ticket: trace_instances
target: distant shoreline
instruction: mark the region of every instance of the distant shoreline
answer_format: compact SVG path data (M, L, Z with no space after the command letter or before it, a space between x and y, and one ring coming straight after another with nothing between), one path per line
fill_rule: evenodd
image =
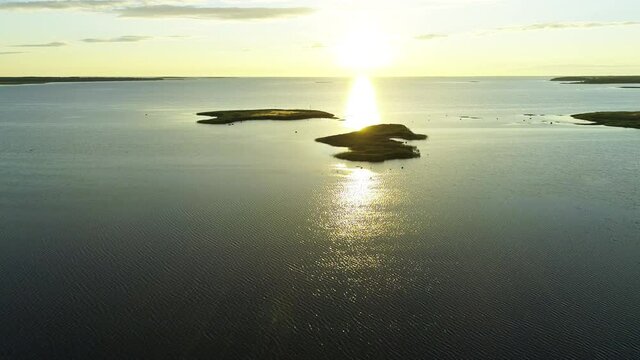
M221 79L318 79L344 80L353 78L353 75L345 75L331 76L155 76L151 77L137 76L4 76L0 76L0 85L32 85L52 83L106 82L149 81L176 80ZM426 76L422 75L412 76L376 76L372 75L371 78L380 79L432 79L436 80L443 79L475 79L471 82L479 82L489 79L524 79L560 82L571 84L623 84L630 85L637 84L640 88L640 75L634 76L572 76L562 77L540 76L507 76L477 75L443 76ZM621 86L621 88L637 88L634 86ZM325 83L324 80L317 83Z
M551 81L562 82L573 84L640 84L640 76L572 76L568 77L559 77L551 79Z
M580 124L583 125L603 125L613 127L633 128L640 129L640 112L626 111L620 112L597 112L578 114L571 115L573 118L593 122L589 124Z
M173 79L182 79L175 77L41 77L32 76L28 77L0 77L0 85L19 85L36 84L59 83L91 82L107 82L130 81L157 81Z

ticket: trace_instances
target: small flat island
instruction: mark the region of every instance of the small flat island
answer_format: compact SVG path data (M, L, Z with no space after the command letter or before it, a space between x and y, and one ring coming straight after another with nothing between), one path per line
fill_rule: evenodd
M80 82L104 82L127 81L157 81L170 79L165 77L0 77L0 85L17 85L36 84L57 83Z
M380 162L387 160L398 159L407 159L420 157L420 153L415 146L406 145L405 143L392 139L419 140L427 139L427 135L417 134L414 133L404 125L396 124L382 124L366 127L358 131L315 139L319 142L338 147L348 147L349 151L336 154L335 157L341 159L355 161Z
M551 81L564 82L575 84L636 84L640 84L640 76L573 76L571 77L559 77L551 79Z
M635 128L640 130L640 111L635 112L599 112L585 113L572 115L573 118L594 122L591 124L583 124L586 125L602 125L614 127Z
M336 117L332 114L327 112L315 110L283 109L259 109L255 110L235 110L221 111L201 112L196 115L212 117L210 119L200 120L197 122L204 124L228 124L240 121L255 120L277 120L281 121L298 120L321 118L335 119Z

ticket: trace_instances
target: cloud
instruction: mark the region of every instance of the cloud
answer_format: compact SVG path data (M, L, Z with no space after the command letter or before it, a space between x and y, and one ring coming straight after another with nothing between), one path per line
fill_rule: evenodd
M60 47L65 46L68 44L64 42L49 42L51 43L31 44L24 44L12 45L15 47Z
M561 69L564 71L569 70L569 72L573 71L574 73L580 70L599 70L603 71L618 70L622 68L640 68L639 64L626 64L622 63L614 64L578 64L575 63L571 64L546 64L527 67L521 69L526 70L541 70L550 71Z
M11 51L9 52L0 52L0 55L6 55L17 54L21 54L25 52L19 52Z
M640 22L628 21L624 22L565 22L543 23L539 23L520 26L496 28L486 33L508 31L528 31L547 30L570 29L585 29L605 27L624 26L631 26L640 25Z
M311 44L311 48L316 49L321 49L326 48L326 45L323 43L320 42L316 42Z
M91 43L110 43L137 42L147 40L153 38L149 36L142 36L126 35L128 36L123 36L112 38L86 38L81 40L82 42Z
M147 6L127 7L115 10L122 17L151 18L181 18L204 19L235 20L253 20L283 18L306 15L315 11L311 8L303 7L268 8L264 7L203 7L168 5L145 5Z
M445 34L441 34L431 33L429 34L424 34L416 36L415 39L420 40L426 41L441 38L445 38L449 36Z
M0 3L0 10L92 10L109 8L123 4L123 1L119 0L60 0L48 1L20 1Z
M448 34L428 33L416 36L415 39L426 41L442 38L467 34L479 36L496 34L504 32L521 32L532 31L551 30L574 29L587 29L607 27L612 27L635 26L640 25L640 22L632 21L622 21L620 22L560 22L538 23L516 26L493 28L495 29L482 30L466 33Z
M203 19L234 20L252 20L286 18L307 15L316 11L309 7L255 7L200 6L188 5L195 1L173 1L170 5L164 1L144 0L35 0L33 1L20 1L0 2L0 10L26 11L47 10L67 10L96 11L116 14L121 17L138 18L180 18Z

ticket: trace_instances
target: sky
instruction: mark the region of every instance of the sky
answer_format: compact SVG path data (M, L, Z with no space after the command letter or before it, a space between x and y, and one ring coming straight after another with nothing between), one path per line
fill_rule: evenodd
M607 75L640 74L640 0L298 0L10 0L0 0L0 76L342 76L364 72L380 76L510 76Z

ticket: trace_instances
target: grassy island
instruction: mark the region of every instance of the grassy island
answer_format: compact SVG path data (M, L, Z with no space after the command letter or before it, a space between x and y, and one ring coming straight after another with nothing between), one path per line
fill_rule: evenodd
M315 139L319 142L338 147L348 147L349 151L336 154L335 157L346 160L356 161L379 162L395 159L404 159L420 157L420 153L415 146L409 146L402 142L392 139L419 140L424 140L428 136L414 133L404 125L396 124L383 124L366 127L358 131Z
M36 84L57 83L80 82L98 82L129 81L156 81L168 79L163 77L0 77L0 85L15 85Z
M292 120L300 120L318 118L335 118L334 114L316 110L304 110L270 109L260 109L256 110L237 110L221 111L201 112L196 115L212 117L209 119L201 120L197 123L210 124L228 124L239 121L256 120L279 120L283 121Z
M575 76L573 77L560 77L551 79L551 81L566 82L574 84L631 84L640 83L640 76L591 76L585 77Z
M578 114L572 115L573 118L594 122L586 125L602 125L616 127L635 128L640 130L640 111L636 112L597 112Z

